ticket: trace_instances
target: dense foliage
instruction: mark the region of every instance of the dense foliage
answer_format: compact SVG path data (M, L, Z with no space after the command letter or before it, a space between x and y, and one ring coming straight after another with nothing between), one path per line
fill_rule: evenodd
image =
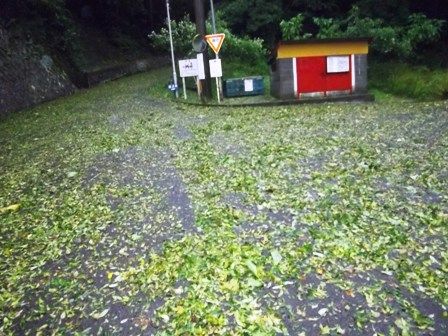
M350 36L368 36L374 38L373 46L376 51L386 56L411 56L416 49L436 51L444 60L443 51L448 39L447 30L442 28L442 19L448 18L448 9L443 0L436 0L426 3L415 0L276 0L229 0L223 1L215 0L216 8L222 12L222 17L228 24L224 27L237 36L248 36L252 38L261 38L265 47L271 48L280 37L291 38ZM82 28L88 26L101 30L120 47L134 48L127 38L138 39L142 45L147 43L147 35L152 31L159 31L165 24L166 12L165 1L147 0L124 1L114 0L101 0L93 2L82 0L51 0L43 1L25 0L21 1L5 0L0 3L0 24L16 26L43 40L56 49L71 54L79 53ZM193 21L194 2L185 0L171 1L172 18L176 21L183 22L182 18L188 14ZM176 37L179 50L185 50L187 43L186 38ZM204 5L208 11L209 1L203 0ZM190 37L190 27L179 27L187 31ZM245 43L244 48L251 49L251 43Z
M312 34L303 32L303 28L305 17L302 13L297 15L289 20L283 20L280 22L280 26L282 33L283 39L287 40L291 40L308 38L312 36Z
M441 20L429 19L424 15L420 13L416 14L411 14L407 19L406 23L401 25L392 25L385 23L384 19L366 17L362 16L359 8L354 6L345 19L316 17L312 20L318 28L316 38L324 38L347 37L351 38L362 37L367 37L372 38L372 49L380 54L387 55L391 54L400 57L408 57L414 55L419 45L424 42L427 43L440 39L440 32L444 22ZM303 25L305 18L301 13L288 21L282 21L280 25L284 39L298 39L308 37L311 35L303 32Z
M340 1L334 0L277 0L273 1L261 0L230 0L221 2L221 8L232 30L238 33L254 35L268 35L272 37L279 37L278 24L283 20L288 20L300 13L306 18L305 31L315 34L316 30L312 19L318 17L343 19L347 18L351 9L355 6L359 9L359 16L375 19L382 19L386 24L397 25L405 24L409 16L414 13L422 13L431 18L441 19L448 17L448 10L443 0L436 0L424 4L420 1L398 0L344 0ZM261 15L261 21L256 7L264 8L268 5L271 7ZM270 31L274 25L274 31Z
M70 53L77 51L78 46L76 42L78 38L78 33L71 13L63 0L41 1L24 0L22 1L6 1L0 4L0 23L8 27L12 26L17 29L27 34L31 34L40 41L53 48Z
M184 56L188 55L192 50L192 43L193 39L196 34L196 28L195 24L191 21L189 16L187 15L180 20L172 20L171 23L172 35L174 48L177 55ZM154 48L169 51L170 45L170 40L169 31L167 27L162 27L159 32L152 31L150 35L148 36Z

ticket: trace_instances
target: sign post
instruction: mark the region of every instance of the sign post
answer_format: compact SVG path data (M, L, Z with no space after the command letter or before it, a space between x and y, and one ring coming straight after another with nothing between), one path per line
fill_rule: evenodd
M218 104L221 100L221 95L220 80L222 76L222 70L221 61L218 55L221 47L225 38L225 34L212 34L210 35L206 35L205 38L207 42L214 52L215 52L216 58L215 60L210 60L210 68L211 78L216 77L216 82L217 92ZM212 73L216 75L214 77Z
M182 84L183 86L184 100L188 99L187 98L186 85L185 77L182 77Z

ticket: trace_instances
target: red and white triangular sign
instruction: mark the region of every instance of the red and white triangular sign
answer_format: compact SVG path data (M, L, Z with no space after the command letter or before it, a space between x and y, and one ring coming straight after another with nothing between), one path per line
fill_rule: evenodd
M225 34L212 34L210 35L206 35L205 38L210 47L211 47L216 54L218 54L221 47L223 43L225 36Z

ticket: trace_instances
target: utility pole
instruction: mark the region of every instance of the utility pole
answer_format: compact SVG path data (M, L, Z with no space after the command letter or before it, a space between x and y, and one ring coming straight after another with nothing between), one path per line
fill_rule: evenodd
M208 52L206 49L203 53L204 66L205 74L205 80L201 80L202 94L201 99L211 99L212 97L211 83ZM195 12L195 17L197 34L201 35L203 38L206 34L206 31L204 9L204 0L194 0Z

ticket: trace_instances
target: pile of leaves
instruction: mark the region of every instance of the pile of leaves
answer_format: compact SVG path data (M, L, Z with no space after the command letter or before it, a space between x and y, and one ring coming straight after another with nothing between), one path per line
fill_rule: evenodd
M338 104L288 107L216 109L182 106L148 97L148 90L160 84L161 71L122 79L88 91L20 113L0 122L0 239L0 334L49 334L53 333L195 335L225 334L234 335L376 334L407 335L445 334L447 330L448 284L448 173L446 163L448 148L447 102L429 103L395 102L372 104Z

